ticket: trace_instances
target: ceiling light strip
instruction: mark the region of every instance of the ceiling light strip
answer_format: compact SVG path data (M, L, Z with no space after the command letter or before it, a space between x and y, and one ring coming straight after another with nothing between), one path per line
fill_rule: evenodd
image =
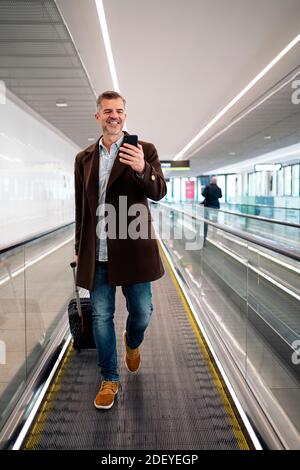
M233 120L225 127L215 134L196 149L189 155L189 159L190 158L204 148L210 143L212 142L218 137L224 133L234 125L243 119L249 114L263 104L288 84L294 80L300 74L299 69L295 74L276 88L272 89L272 91L255 104L249 107L248 109ZM230 155L235 155L235 152L230 153ZM252 163L252 158L251 161Z
M110 71L113 84L114 91L120 92L117 75L110 40L107 25L103 2L102 0L95 0L99 19L102 33L106 52Z
M183 157L184 154L192 147L194 143L208 131L215 123L247 93L267 72L286 54L300 41L300 33L269 63L269 64L249 82L250 83L224 107L204 128L173 158L176 160Z

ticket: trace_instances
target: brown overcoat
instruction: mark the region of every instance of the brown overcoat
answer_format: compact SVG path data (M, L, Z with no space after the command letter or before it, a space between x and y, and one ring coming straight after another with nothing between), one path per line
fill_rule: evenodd
M108 182L106 193L106 203L113 205L116 211L117 229L117 237L107 238L108 261L108 280L111 285L123 285L156 280L162 276L164 272L153 230L147 198L157 201L164 197L166 193L166 184L156 150L153 144L147 142L139 141L143 148L145 163L145 173L143 179L139 178L131 168L120 161L117 154ZM78 257L77 272L77 285L89 290L93 290L96 258L96 234L99 179L99 140L78 154L75 161L75 205L76 209L75 220L75 253ZM127 196L127 204L128 208L133 204L143 204L147 210L147 219L146 223L149 229L149 237L133 239L129 237L120 237L118 231L118 224L119 216L123 217L124 207L119 205L119 196ZM135 218L132 216L127 216L127 226Z

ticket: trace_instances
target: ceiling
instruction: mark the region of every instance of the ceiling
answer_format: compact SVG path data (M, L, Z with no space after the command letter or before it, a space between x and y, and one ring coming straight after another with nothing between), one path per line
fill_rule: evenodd
M294 91L291 84L300 79L300 67L299 67L260 97L242 112L234 117L228 124L223 126L220 130L205 141L201 143L200 147L195 149L190 158L192 171L198 174L217 171L217 173L232 172L233 165L238 163L256 159L263 154L263 161L270 158L269 153L273 154L272 161L291 161L291 156L282 157L285 152L274 152L281 148L286 148L300 142L300 106L293 103L291 98ZM300 161L300 150L296 155L294 151L293 159ZM228 167L227 171L220 171L220 167ZM253 169L255 165L248 165L247 169ZM241 165L235 165L236 169L241 168Z
M141 139L151 141L156 145L161 159L172 159L300 32L300 0L150 0L103 0L107 23L120 89L127 101L127 123L129 132L138 134ZM113 88L97 12L94 0L25 0L0 1L0 78L4 78L9 88L81 147L89 145L88 137L97 137L100 131L93 120L95 96L105 90ZM249 91L206 132L182 157L191 159L191 175L212 171L221 166L251 158L267 151L300 142L299 127L300 105L291 104L291 83L284 84L286 79L294 76L300 63L300 47L299 42ZM55 102L57 98L67 99L69 108L56 108ZM186 174L176 171L176 177ZM265 135L271 135L271 140L264 139Z
M18 0L0 0L0 79L5 81L6 87L81 147L87 147L89 137L98 133L98 128L92 118L95 111L95 92L92 87L79 56L55 3L51 0L34 0L30 1ZM57 100L65 101L69 106L65 108L59 108L55 105Z

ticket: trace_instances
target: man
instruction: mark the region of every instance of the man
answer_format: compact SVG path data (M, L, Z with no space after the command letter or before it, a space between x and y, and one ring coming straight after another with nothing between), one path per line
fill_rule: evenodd
M97 142L78 154L76 158L75 169L76 232L75 241L75 252L77 264L77 284L89 290L93 311L93 330L103 381L94 401L95 407L99 409L109 409L113 406L120 379L117 366L117 351L114 325L115 297L116 286L120 285L126 300L128 316L123 337L126 351L125 356L125 365L130 372L137 372L140 366L141 360L139 347L143 340L145 331L149 323L153 308L151 298L151 282L161 277L164 272L157 245L153 232L147 198L159 200L166 195L166 185L156 150L153 144L139 141L138 147L122 142L126 133L122 130L126 121L125 99L116 92L108 91L99 96L97 103L96 121L102 127L103 135ZM131 229L138 219L142 237Z
M222 193L221 188L217 186L217 178L218 177L214 176L211 179L210 184L206 185L206 186L202 192L202 196L205 198L203 202L204 206L210 208L219 209L220 207L219 199L222 198ZM204 222L204 243L205 241L207 236L208 228L208 224ZM206 219L206 214L205 217Z

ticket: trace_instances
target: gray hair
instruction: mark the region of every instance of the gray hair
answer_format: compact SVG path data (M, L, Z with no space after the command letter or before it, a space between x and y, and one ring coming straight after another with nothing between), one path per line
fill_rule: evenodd
M115 99L121 98L123 102L125 109L126 104L126 100L125 99L122 95L117 92L113 91L106 91L99 95L96 102L97 106L97 110L100 110L102 103L103 100L106 99L110 100Z

